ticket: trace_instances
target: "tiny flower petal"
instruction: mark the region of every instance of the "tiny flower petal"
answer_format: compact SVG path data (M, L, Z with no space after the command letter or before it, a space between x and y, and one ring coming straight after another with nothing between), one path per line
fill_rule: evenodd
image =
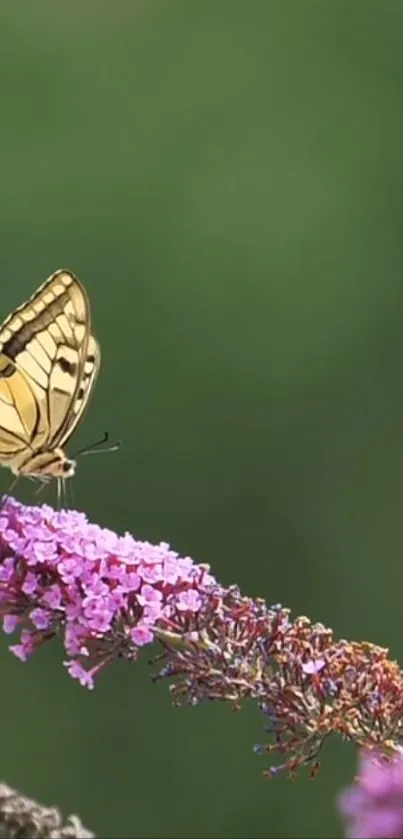
M8 634L12 634L15 630L19 623L19 618L15 615L5 615L3 619L3 628L4 632Z
M94 681L92 676L90 672L85 670L78 662L73 661L71 662L67 662L65 666L69 673L71 677L78 680L82 686L92 689L94 688Z
M151 643L154 639L153 634L149 628L145 626L138 626L131 631L131 638L134 643L138 646L143 646Z
M302 671L307 675L313 675L319 673L324 667L326 663L324 659L320 658L316 660L311 660L303 664L302 665Z
M177 607L179 611L186 611L197 612L201 606L202 600L200 596L196 590L190 589L179 594L178 597Z
M48 611L44 609L40 608L35 608L30 613L30 617L33 624L37 629L46 629L50 626L51 622L51 617Z

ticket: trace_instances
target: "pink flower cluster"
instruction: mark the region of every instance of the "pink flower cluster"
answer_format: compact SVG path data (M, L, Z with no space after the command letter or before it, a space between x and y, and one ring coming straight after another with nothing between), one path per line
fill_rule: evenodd
M3 628L8 633L20 630L20 641L9 649L25 661L44 640L58 633L63 633L69 674L91 689L97 672L115 657L136 658L139 648L153 641L157 624L168 629L175 616L199 612L203 594L217 586L206 565L197 565L189 558L181 558L164 543L156 545L136 540L129 534L121 536L89 522L83 513L72 511L56 511L48 506L27 507L8 497L0 512L0 613L3 617Z
M398 839L403 836L403 757L401 753L390 757L376 751L363 751L361 755L359 774L353 785L343 791L339 798L339 808L346 825L346 836L351 839Z

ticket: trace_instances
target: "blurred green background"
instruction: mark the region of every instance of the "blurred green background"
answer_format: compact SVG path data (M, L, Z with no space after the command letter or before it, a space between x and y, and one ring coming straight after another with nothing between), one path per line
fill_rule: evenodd
M152 541L167 540L180 552L209 563L222 583L237 582L246 594L289 605L294 611L333 626L338 635L385 644L402 661L403 417L403 54L401 46L403 3L326 0L129 2L131 0L3 3L0 10L1 125L0 238L1 318L22 301L57 267L70 267L85 282L92 300L94 325L103 348L103 368L91 406L74 439L73 449L100 437L105 429L124 442L119 454L82 460L75 483L76 505L99 523ZM173 710L167 684L151 685L146 653L140 665L115 664L89 693L66 675L57 641L24 665L9 655L5 636L1 648L3 722L1 775L10 784L46 803L77 813L101 837L337 837L340 833L334 797L355 771L355 750L336 742L325 749L323 769L315 781L262 780L266 762L252 754L253 743L264 741L263 721L252 704L236 715L222 705ZM18 497L32 500L31 484L19 486ZM0 490L9 486L9 475L3 472Z

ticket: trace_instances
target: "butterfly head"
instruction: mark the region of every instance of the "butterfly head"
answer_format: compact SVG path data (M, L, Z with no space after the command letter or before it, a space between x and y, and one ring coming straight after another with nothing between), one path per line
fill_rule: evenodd
M48 466L47 473L50 477L66 479L74 476L76 468L76 461L67 457L62 449L57 449L54 453L49 453L52 457L52 461L49 461Z
M72 477L75 473L76 465L76 461L68 458L62 448L56 448L53 450L43 451L37 453L21 464L18 470L18 474L32 477L44 482L49 482L52 478L59 479L66 479Z

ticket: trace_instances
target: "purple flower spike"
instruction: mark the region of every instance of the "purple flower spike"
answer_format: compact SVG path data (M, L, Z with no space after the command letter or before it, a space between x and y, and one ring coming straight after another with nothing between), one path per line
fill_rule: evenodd
M138 541L128 534L122 537L89 522L83 514L73 511L56 511L48 506L27 507L8 497L0 512L0 613L3 617L3 629L8 633L19 630L20 642L9 648L24 662L42 642L58 633L62 633L68 659L66 666L69 673L87 687L93 687L95 675L109 662L118 657L135 660L140 648L154 640L156 626L176 628L175 615L179 615L182 623L184 613L189 612L193 617L202 604L202 597L216 585L207 566L197 566L188 558L182 559L164 543L157 545Z
M47 506L29 508L8 497L0 512L0 613L5 634L20 633L16 643L10 649L25 662L44 641L58 634L63 638L68 673L85 687L93 689L98 673L117 657L133 662L155 639L159 644L154 681L169 679L173 704L195 706L204 701L225 701L238 711L246 699L256 702L263 715L267 742L254 748L257 753L270 756L266 777L276 776L283 770L293 777L301 767L309 767L311 778L317 774L323 745L335 733L373 754L383 751L395 758L388 763L370 756L363 757L360 781L342 796L340 807L348 823L349 837L403 837L403 759L400 755L403 738L403 672L396 661L390 659L388 650L370 643L335 639L333 630L304 616L291 618L290 610L280 604L269 606L263 598L246 598L235 584L225 588L212 577L209 566L195 563L188 557L180 557L165 543L155 545L134 539L130 534L120 536L89 522L83 513L55 510Z
M390 759L380 752L362 752L359 775L354 784L343 791L339 798L339 808L347 824L346 836L351 839L398 839L403 836L403 755L396 755Z

